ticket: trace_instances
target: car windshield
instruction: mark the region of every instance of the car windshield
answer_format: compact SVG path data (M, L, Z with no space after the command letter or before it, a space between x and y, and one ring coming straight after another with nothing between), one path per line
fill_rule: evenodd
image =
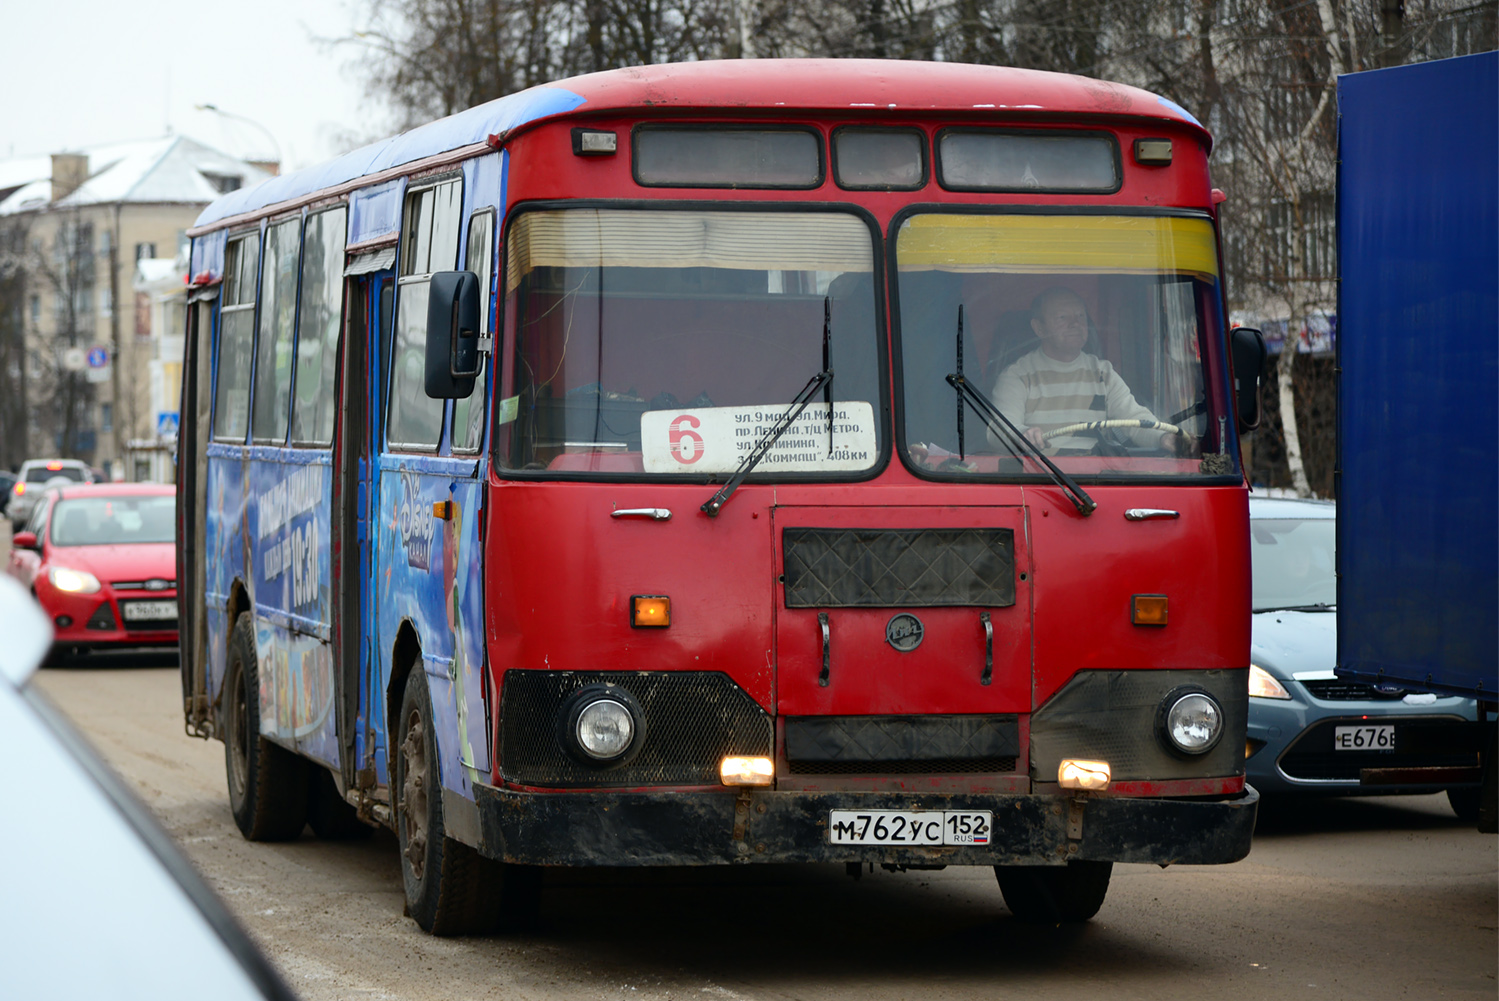
M171 543L175 538L175 498L171 496L131 495L63 499L55 504L51 516L51 544L57 546L111 545L118 544Z
M964 401L948 376L958 374L1066 472L1076 477L1214 475L1234 472L1236 455L1227 398L1216 372L1219 301L1216 241L1210 221L1193 217L923 213L906 218L894 235L906 460L923 474L964 478L1042 472L998 418L983 416L984 400Z
M511 225L508 237L504 365L497 420L496 457L502 469L602 475L656 474L720 479L733 472L812 378L829 367L835 374L759 464L753 476L855 474L875 467L881 448L873 233L853 214L827 211L765 212L580 208L522 213Z
M1330 519L1255 519L1251 521L1252 603L1255 611L1274 609L1325 606L1331 607L1336 605L1335 550L1335 520Z

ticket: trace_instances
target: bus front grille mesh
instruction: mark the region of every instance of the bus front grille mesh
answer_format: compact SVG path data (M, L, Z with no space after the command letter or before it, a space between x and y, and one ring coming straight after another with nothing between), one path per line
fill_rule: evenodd
M512 670L505 673L501 699L500 740L500 770L505 779L520 784L545 787L600 787L653 785L718 785L720 762L726 755L771 756L774 730L771 717L727 675L716 672L573 672ZM584 686L614 684L632 695L645 716L645 741L639 753L630 762L612 769L578 763L563 747L558 735L558 716L569 696Z
M790 774L806 776L843 776L876 777L896 775L937 775L1007 774L1016 772L1017 759L1013 757L972 759L938 759L907 761L789 761L788 767Z

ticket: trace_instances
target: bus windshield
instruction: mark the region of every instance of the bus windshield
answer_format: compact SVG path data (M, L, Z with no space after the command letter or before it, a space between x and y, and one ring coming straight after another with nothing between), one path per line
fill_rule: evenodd
M853 213L573 208L524 212L511 224L507 243L504 387L497 408L496 456L501 468L557 473L642 474L719 478L737 468L814 376L828 367L836 374L755 467L754 477L856 475L874 469L882 448L874 271L875 233Z
M905 448L908 462L925 475L966 478L1044 472L1017 433L1075 476L1227 474L1234 469L1226 402L1205 368L1206 348L1218 334L1217 248L1211 223L1203 218L1087 215L921 213L906 218L896 232L896 296L899 306ZM948 377L960 373L979 399L966 399ZM983 404L987 401L1015 427L1013 431Z

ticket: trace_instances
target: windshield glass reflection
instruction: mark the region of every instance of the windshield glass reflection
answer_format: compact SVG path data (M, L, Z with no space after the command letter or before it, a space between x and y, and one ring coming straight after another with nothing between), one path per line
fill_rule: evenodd
M807 406L755 467L754 477L857 473L875 467L881 446L873 239L869 227L855 215L830 212L731 212L573 209L524 213L512 224L508 240L505 354L495 451L502 468L560 473L649 474L728 478L768 434L802 388L827 364L837 376Z
M1331 519L1255 519L1251 521L1252 604L1255 611L1273 609L1336 604L1335 549L1335 521Z
M962 406L947 376L960 370L966 382L983 392L1029 441L1071 475L1140 474L1159 476L1229 473L1235 469L1226 402L1204 363L1218 323L1216 246L1209 221L1191 218L921 214L904 221L896 235L896 247L905 437L908 460L923 471L960 476L1036 473L1038 469L1010 434Z

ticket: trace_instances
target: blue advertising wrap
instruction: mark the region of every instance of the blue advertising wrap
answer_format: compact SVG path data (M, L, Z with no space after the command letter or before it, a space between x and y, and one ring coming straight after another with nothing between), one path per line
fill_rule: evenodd
M248 582L254 617L262 735L334 768L340 763L333 707L335 679L331 650L330 575L328 533L331 483L329 457L326 451L210 446L207 540L210 572L207 599L210 625L211 691L222 686L229 623L225 610L235 581Z
M208 446L206 525L208 688L215 700L221 699L231 622L228 613L236 587L246 593L253 615L263 736L336 770L342 766L341 747L351 745L355 770L373 769L376 783L389 783L387 723L402 694L396 643L403 629L415 635L431 699L442 786L449 792L472 801L474 781L486 781L490 768L483 618L483 579L479 533L486 462L483 453L451 456L448 431L436 455L392 453L383 441L383 422L376 421L369 444L373 461L360 464L357 502L367 528L360 534L360 607L358 664L335 663L332 506L335 469L331 449L216 442ZM406 182L403 178L351 194L349 244L375 240L398 232ZM463 241L473 213L504 207L507 155L496 151L463 161ZM377 310L396 308L373 294L364 335L368 387L386 386ZM339 734L340 685L359 684L351 734ZM494 257L497 223L486 247L471 249ZM395 277L389 270L370 278L390 284ZM493 373L488 370L478 392L487 393ZM459 260L470 260L465 244Z

